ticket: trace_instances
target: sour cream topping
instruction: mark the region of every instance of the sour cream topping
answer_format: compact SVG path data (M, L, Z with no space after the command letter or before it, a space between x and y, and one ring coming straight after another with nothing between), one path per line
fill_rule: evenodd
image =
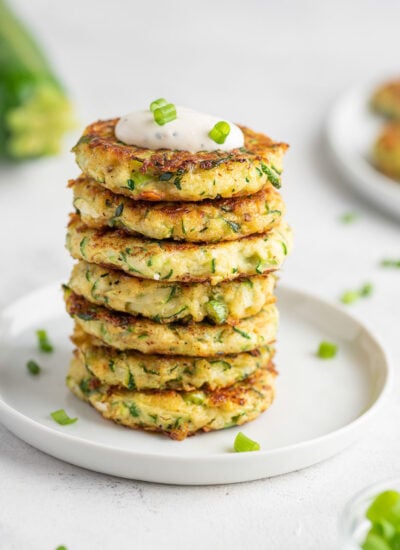
M243 147L244 143L244 135L239 127L223 118L201 113L181 106L176 106L177 114L176 119L161 126L154 121L153 113L149 110L138 111L130 113L122 117L116 125L115 132L116 138L126 144L152 149L165 149L189 151L193 153L201 151L213 151L218 150L229 151L233 149ZM230 126L230 132L223 144L218 144L208 136L215 124L222 120L228 122Z

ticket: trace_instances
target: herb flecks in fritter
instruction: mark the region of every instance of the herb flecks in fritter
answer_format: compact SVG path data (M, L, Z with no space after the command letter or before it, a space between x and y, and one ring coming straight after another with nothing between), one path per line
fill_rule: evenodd
M274 381L276 374L272 365L268 368L260 368L250 377L229 387L213 391L205 391L196 390L192 392L160 391L130 391L108 386L99 386L87 395L81 392L80 384L90 375L81 361L75 357L72 361L67 380L68 387L80 398L86 400L106 418L131 428L165 433L173 439L180 440L199 431L212 431L243 424L253 419L270 406L274 397Z
M228 198L256 193L267 185L278 185L283 156L287 148L287 144L275 142L263 134L257 133L245 127L241 127L244 137L244 147L230 151L202 151L194 154L187 151L153 150L123 144L116 139L114 134L115 126L119 119L100 121L87 127L84 134L74 148L77 161L83 172L92 177L109 190L135 198L150 201L201 201L205 199ZM127 187L127 180L135 180L138 174L146 175L147 180L131 189ZM267 168L266 172L261 169L261 163ZM164 174L168 174L168 180L164 180Z

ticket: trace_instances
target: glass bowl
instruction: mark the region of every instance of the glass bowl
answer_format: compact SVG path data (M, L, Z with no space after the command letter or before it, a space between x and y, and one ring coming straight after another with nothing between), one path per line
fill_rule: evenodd
M391 478L374 484L367 487L355 494L345 507L339 519L339 532L341 545L340 550L360 550L362 542L363 542L371 524L365 515L368 508L375 497L382 492L388 490L394 490L400 492L400 477L396 478Z

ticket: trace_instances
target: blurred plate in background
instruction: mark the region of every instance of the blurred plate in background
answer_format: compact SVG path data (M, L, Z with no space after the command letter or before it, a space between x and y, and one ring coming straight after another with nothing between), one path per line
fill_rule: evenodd
M343 176L352 187L376 206L390 213L400 220L400 183L392 180L375 169L372 163L370 153L373 145L385 121L382 117L373 113L369 107L369 101L380 81L365 86L349 90L338 99L330 113L327 123L326 131L329 148L338 167Z

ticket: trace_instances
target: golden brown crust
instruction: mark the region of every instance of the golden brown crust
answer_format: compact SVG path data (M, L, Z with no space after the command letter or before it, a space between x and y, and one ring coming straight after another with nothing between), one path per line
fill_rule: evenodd
M166 150L152 150L124 144L116 139L114 135L115 125L118 119L106 121L100 121L89 126L74 148L76 160L82 171L96 180L99 184L115 193L124 195L134 200L186 202L235 197L253 194L268 186L280 187L280 178L283 156L288 146L282 143L278 143L263 135L243 127L246 147L226 152L219 151L191 153L186 151Z
M205 357L243 353L271 344L275 341L278 324L278 313L275 305L271 304L264 307L257 315L240 321L234 326L225 324L219 325L214 325L207 323L192 323L184 324L174 323L166 325L148 319L109 310L103 307L92 304L65 287L64 297L67 311L84 331L101 340L107 345L120 350L134 350L147 354L200 356Z
M85 365L88 372L99 380L102 384L132 391L164 391L168 390L183 391L192 391L200 389L214 391L220 388L228 387L251 376L257 369L267 367L273 358L274 349L267 346L249 352L221 357L215 356L210 358L144 354L130 350L122 352L114 349L86 333L75 323L75 330L71 339L78 349L74 355Z
M213 391L205 390L211 403L217 406L221 406L225 403L230 402L242 407L246 400L245 397L246 389L248 392L248 388L257 387L257 391L265 392L269 392L272 388L263 377L263 373L264 367L259 369L247 379L245 384L235 384L226 388L221 388ZM276 376L277 374L273 361L270 362L265 369Z
M280 195L272 186L264 188L254 195L237 198L178 203L168 202L154 202L150 205L145 201L132 199L112 192L98 184L93 178L82 175L75 180L70 180L69 186L73 188L75 208L79 211L82 220L89 228L120 228L133 235L142 235L149 238L161 240L168 239L196 242L213 242L233 240L256 233L264 233L278 224L285 212L284 202Z
M240 126L244 136L244 147L227 152L218 150L209 152L205 151L193 153L186 151L174 151L165 149L155 150L146 149L132 145L127 145L118 140L115 136L115 127L120 118L115 118L104 121L100 120L87 126L82 137L73 149L74 152L82 142L86 144L91 151L100 150L111 154L122 163L129 161L136 161L142 163L141 172L159 175L166 172L175 173L181 171L208 170L228 162L242 163L249 161L259 161L267 159L267 152L276 149L287 150L288 144L275 142L264 134L255 132L247 127ZM152 200L150 197L145 200Z
M217 324L236 324L238 320L255 315L266 305L276 302L273 293L276 278L271 275L254 277L225 282L214 286L209 283L172 283L136 278L119 271L84 262L78 262L73 268L68 285L75 293L85 298L90 302L124 313L155 319L160 323L185 322L191 321L200 322L207 319ZM216 313L215 307L224 309Z
M166 240L160 241L130 236L120 230L104 229L91 229L83 225L77 216L72 215L67 234L67 248L74 258L124 271L139 278L175 282L197 282L210 281L214 285L223 281L263 274L276 270L281 266L291 249L292 243L291 231L286 222L282 222L265 234L248 236L235 241L229 241L202 245L198 243Z
M212 391L204 390L183 393L172 390L158 391L130 391L113 386L101 385L86 369L79 356L74 355L67 380L67 385L76 396L88 402L106 418L130 428L162 433L175 440L181 440L200 431L206 432L241 425L257 417L270 406L274 398L274 382L276 375L272 362L266 367L261 367L250 377L226 389Z

